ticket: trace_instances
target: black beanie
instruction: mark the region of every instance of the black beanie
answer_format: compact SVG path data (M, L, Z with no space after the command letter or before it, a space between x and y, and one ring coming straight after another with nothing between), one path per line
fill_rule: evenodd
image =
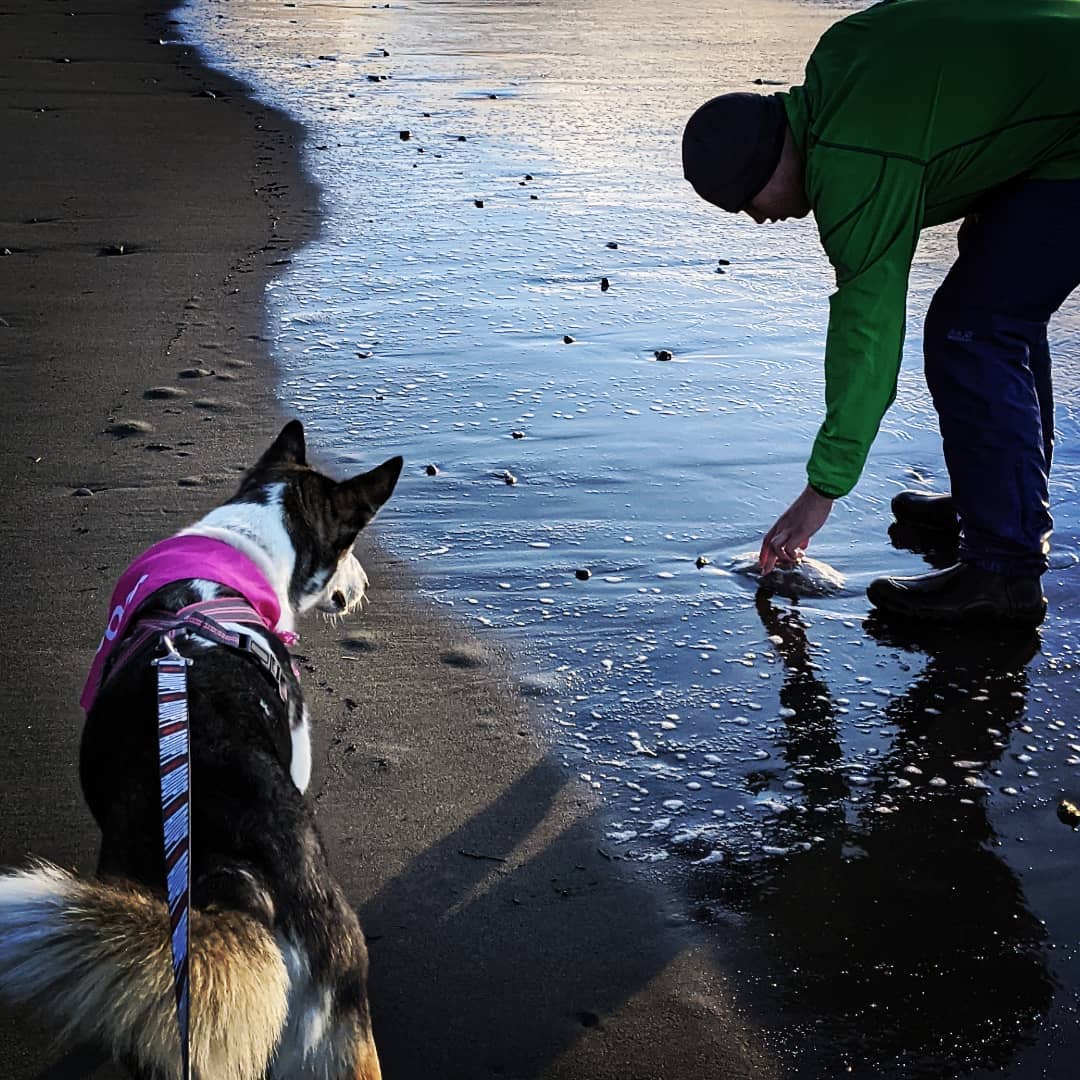
M709 100L692 115L685 128L682 145L684 176L703 199L733 213L740 212L770 179L780 159L787 125L785 109L779 96L753 93L729 93Z

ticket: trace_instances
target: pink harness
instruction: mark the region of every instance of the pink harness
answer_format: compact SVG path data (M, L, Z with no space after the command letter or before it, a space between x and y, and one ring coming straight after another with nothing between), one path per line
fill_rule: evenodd
M112 594L107 625L90 669L80 700L82 707L89 713L100 689L103 673L119 642L123 641L131 626L134 614L146 599L157 590L178 581L197 579L215 582L239 594L258 617L264 627L274 633L288 646L297 641L294 632L277 630L281 614L280 605L276 595L260 569L252 560L225 541L197 535L180 535L157 543L141 554L122 574Z

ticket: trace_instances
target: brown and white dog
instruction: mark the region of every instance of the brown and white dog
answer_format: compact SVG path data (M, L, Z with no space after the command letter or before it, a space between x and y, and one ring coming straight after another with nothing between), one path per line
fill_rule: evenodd
M179 651L193 660L188 676L191 776L191 1056L193 1075L204 1080L378 1080L380 1075L366 992L367 952L358 920L332 876L305 792L310 777L311 757L307 710L282 637L246 626L277 658L282 686L248 655L197 635L180 639ZM181 1073L164 884L154 668L138 653L104 681L86 718L79 766L84 795L103 833L97 878L83 879L44 861L0 876L0 996L12 1003L29 1004L57 1023L64 1038L98 1046L141 1080L175 1080ZM182 534L221 540L255 564L281 607L276 631L287 637L296 616L313 608L345 615L361 606L368 580L351 550L357 535L391 494L403 466L400 456L339 484L308 466L301 423L292 421L244 478L236 494ZM188 576L153 592L137 608L171 612L230 592L192 566Z

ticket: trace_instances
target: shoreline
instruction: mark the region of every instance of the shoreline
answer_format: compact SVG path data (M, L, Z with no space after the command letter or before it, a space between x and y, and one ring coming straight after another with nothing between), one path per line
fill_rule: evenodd
M317 229L314 188L299 168L297 125L247 97L243 86L202 65L190 47L162 44L171 10L149 0L87 0L76 14L32 0L12 0L1 20L0 131L21 150L4 164L9 207L0 240L0 350L8 376L0 448L8 477L4 535L8 564L0 594L14 618L3 648L0 687L8 738L0 769L1 863L16 865L32 854L92 871L98 838L77 786L78 695L114 578L140 548L189 522L224 496L276 430L275 375L266 350L264 286L278 261ZM757 1039L716 943L703 940L664 890L600 849L597 804L544 747L505 655L421 608L406 568L368 543L358 550L374 582L370 613L338 628L307 623L299 649L315 730L313 799L335 872L361 916L371 943L371 994L376 1036L387 1077L625 1077L777 1077L783 1071ZM0 1035L11 1078L121 1075L49 1049L54 1039L30 1017L3 1014ZM124 436L113 425L140 422Z

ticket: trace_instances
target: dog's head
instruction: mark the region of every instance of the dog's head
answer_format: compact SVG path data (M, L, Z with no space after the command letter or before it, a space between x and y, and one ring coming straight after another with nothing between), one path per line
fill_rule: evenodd
M251 523L259 522L254 540L268 552L276 570L287 580L288 600L297 615L314 607L329 614L348 614L362 605L369 579L351 549L358 535L392 493L404 463L400 455L369 471L339 482L308 466L303 426L296 420L289 422L255 465L248 471L228 507L249 506Z

